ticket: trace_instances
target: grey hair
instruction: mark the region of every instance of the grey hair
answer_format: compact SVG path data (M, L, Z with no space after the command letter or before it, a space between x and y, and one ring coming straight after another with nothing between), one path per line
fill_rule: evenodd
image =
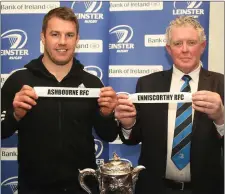
M198 31L199 35L199 41L202 42L206 40L206 36L204 30L204 29L201 25L196 19L191 16L180 16L170 22L169 26L167 27L165 37L166 35L166 41L167 45L170 45L171 43L171 31L173 27L181 27L185 26L190 25L195 29Z

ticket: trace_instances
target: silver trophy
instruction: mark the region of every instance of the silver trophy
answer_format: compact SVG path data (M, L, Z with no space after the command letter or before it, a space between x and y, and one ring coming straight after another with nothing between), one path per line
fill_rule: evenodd
M79 170L79 178L78 178L81 186L87 193L91 194L90 190L84 182L84 178L85 176L90 175L95 176L99 183L100 194L133 194L134 192L134 187L138 178L138 176L141 170L145 169L145 167L140 165L134 168L132 166L131 162L125 159L120 159L116 153L114 153L112 159L108 162L104 164L103 164L96 170L90 168L82 169L84 170Z

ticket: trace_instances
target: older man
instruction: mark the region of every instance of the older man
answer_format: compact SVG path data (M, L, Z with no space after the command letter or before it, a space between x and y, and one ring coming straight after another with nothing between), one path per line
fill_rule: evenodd
M167 194L192 193L197 194L202 193L219 194L223 194L223 168L221 164L221 159L223 143L224 121L224 108L223 104L224 92L224 75L203 69L200 59L206 45L206 38L204 30L198 21L192 17L182 16L172 21L166 31L167 42L166 48L173 61L173 66L170 70L155 73L140 78L137 84L136 93L155 92L192 92L192 103L162 103L136 104L135 107L125 94L118 95L118 103L115 114L121 125L122 129L120 133L121 138L124 143L130 145L141 143L141 151L139 160L139 164L144 165L147 169L141 173L136 188L136 194L159 194L157 193Z

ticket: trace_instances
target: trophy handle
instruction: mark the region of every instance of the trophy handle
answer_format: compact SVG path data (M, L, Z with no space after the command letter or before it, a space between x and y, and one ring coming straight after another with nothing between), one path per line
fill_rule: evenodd
M79 174L78 179L81 186L87 193L91 194L91 192L89 188L87 186L84 181L84 177L88 175L91 175L98 179L97 175L95 170L90 168L85 168L87 169L79 170Z
M135 167L131 173L132 174L132 178L133 186L137 185L136 184L137 179L138 181L138 176L140 172L140 171L145 169L145 167L141 165L140 165L136 167Z

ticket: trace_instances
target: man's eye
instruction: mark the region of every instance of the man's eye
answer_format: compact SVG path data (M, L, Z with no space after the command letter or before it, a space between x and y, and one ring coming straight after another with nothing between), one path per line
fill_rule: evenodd
M197 41L188 41L188 45L192 46L197 44Z
M182 44L182 42L173 42L173 45L176 46L181 46Z
M71 38L72 37L74 37L74 34L68 34L67 36Z
M58 36L58 34L57 33L53 33L50 35L54 36Z

